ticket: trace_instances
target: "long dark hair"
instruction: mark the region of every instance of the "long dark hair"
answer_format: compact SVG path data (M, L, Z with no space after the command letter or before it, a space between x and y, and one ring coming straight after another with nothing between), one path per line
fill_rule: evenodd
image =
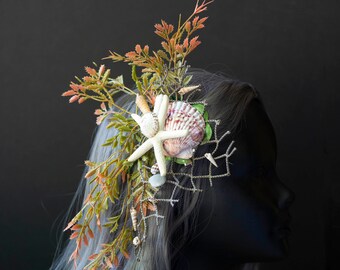
M203 197L200 192L189 192L177 188L175 196L181 200L173 207L168 202L164 202L158 206L159 213L166 216L157 227L154 221L148 222L147 240L140 257L139 262L133 252L134 246L130 246L130 252L131 256L129 261L120 256L120 267L111 269L135 269L144 270L161 269L168 270L172 269L178 252L185 243L196 233L188 228L193 228L198 216L198 212ZM205 100L208 104L206 108L209 113L209 118L221 120L218 131L222 133L228 130L231 132L230 137L235 137L242 126L244 111L251 100L258 97L258 93L250 84L229 78L220 73L212 73L199 69L191 69L190 72L193 77L191 85L201 84L201 91L196 91L190 96L189 101ZM115 135L115 130L105 128L108 123L104 122L98 129L88 159L96 161L104 160L114 151L108 147L101 147L105 140ZM108 242L115 236L104 229L100 231L94 228L95 240L90 242L88 246L81 250L77 269L83 269L88 262L87 260L90 255L99 251L102 244ZM50 269L57 270L74 269L72 263L67 262L75 246L74 241L67 241L64 248L58 247L55 259ZM83 176L71 206L69 213L85 198L90 189ZM134 103L133 96L124 96L119 101L120 105L130 111ZM165 184L159 194L164 198L170 197L174 186ZM102 216L103 222L121 207L119 202L111 206L109 210ZM204 190L210 187L208 181L199 179L196 184L197 188ZM240 265L240 269L256 269L255 264ZM188 180L185 176L179 179L184 186ZM93 228L97 227L93 224Z

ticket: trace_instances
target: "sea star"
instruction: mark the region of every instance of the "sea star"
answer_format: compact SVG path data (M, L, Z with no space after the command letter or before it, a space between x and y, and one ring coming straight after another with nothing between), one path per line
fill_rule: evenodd
M161 177L166 175L166 162L165 157L163 153L163 141L167 139L177 138L180 137L184 137L188 135L188 129L180 130L165 131L164 129L165 121L167 117L169 101L169 97L166 95L158 95L156 98L153 113L157 116L158 122L158 131L153 137L149 137L144 133L142 134L149 138L132 153L128 159L129 162L132 162L138 159L153 147L154 149L155 156L159 169ZM139 125L142 129L142 125L151 126L151 123L146 123L142 121L142 117L136 114L131 114L132 117Z

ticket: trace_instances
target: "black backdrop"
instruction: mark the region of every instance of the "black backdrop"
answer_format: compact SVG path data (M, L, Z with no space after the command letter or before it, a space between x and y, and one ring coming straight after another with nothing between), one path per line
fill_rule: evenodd
M0 200L0 269L47 269L51 261L56 243L57 228L70 202L83 170L83 161L87 156L95 126L95 118L92 113L96 104L70 105L60 96L74 75L83 75L82 67L100 59L108 54L109 49L124 52L131 50L136 43L149 44L152 49L158 46L159 40L153 33L153 25L162 18L170 22L177 22L177 13L190 14L194 5L194 0L126 0L122 1L114 0L33 0L29 1L0 0L0 104L1 136L0 161L1 177ZM338 156L339 136L338 120L339 112L339 99L337 79L339 72L339 1L293 0L280 1L276 0L217 0L209 7L207 27L200 34L203 44L190 58L191 66L205 68L212 71L222 70L242 80L252 83L262 94L267 109L277 133L279 149L278 170L281 177L295 192L297 197L292 209L293 220L292 224L291 255L285 261L267 264L264 269L340 269L337 261L340 219L339 214L339 160ZM113 65L107 61L117 75L123 73L129 79L129 69L119 64Z

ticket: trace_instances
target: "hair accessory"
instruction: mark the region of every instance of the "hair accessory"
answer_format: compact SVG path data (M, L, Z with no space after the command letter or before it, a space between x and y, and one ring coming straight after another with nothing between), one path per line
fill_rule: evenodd
M177 28L162 20L160 24L155 24L155 33L163 39L161 43L162 49L151 51L148 45L142 46L136 45L135 50L122 55L112 51L106 59L125 62L132 66L132 77L137 89L131 89L123 82L123 76L111 77L111 71L104 66L85 67L86 75L81 79L76 77L77 82L70 82L70 89L62 94L71 98L68 101L82 103L90 99L100 102L100 108L95 110L98 126L106 119L107 128L116 130L115 135L104 142L103 147L112 147L112 154L104 161L89 160L84 162L88 168L85 176L90 185L90 192L84 200L82 208L69 223L65 230L71 229L73 232L70 237L76 242L76 247L70 258L76 264L80 249L90 241L95 241L93 230L108 230L114 237L110 243L105 243L97 253L91 255L86 269L110 269L113 265L118 266L124 256L127 261L131 255L128 251L131 245L135 246L135 255L140 256L147 234L147 219L154 218L157 225L163 217L157 209L160 202L170 203L172 206L182 198L174 198L176 189L181 189L192 192L200 192L195 183L195 179L208 179L212 186L212 179L230 176L229 159L236 149L232 141L224 154L216 155L219 144L230 132L218 136L217 131L219 120L209 119L205 100L191 101L191 97L196 91L200 91L200 85L190 85L192 77L188 72L187 57L201 42L192 34L203 27L207 17L200 18L198 14L206 10L209 3L205 0L200 4L198 0L192 14L183 23L180 16ZM135 97L135 109L133 113L116 102L116 96L123 93ZM102 214L118 201L123 205L119 212L103 221ZM195 175L195 162L206 158L208 173L203 175ZM173 185L173 191L170 198L162 198L158 194L164 184ZM198 155L196 149L203 144L212 144L212 151L203 155ZM220 160L225 164L226 172L222 174L213 174L212 166L217 167ZM184 185L179 179L180 175L188 178L191 186Z
M160 176L166 176L166 163L164 154L163 143L164 142L182 137L186 137L190 131L187 128L183 127L183 129L175 130L164 130L165 122L168 115L168 111L169 97L161 94L156 96L154 108L153 112L146 113L141 117L135 114L132 114L131 117L137 122L140 127L142 134L148 138L143 144L136 149L128 159L129 162L133 162L144 155L148 151L152 148L154 149L154 153L158 166L160 172Z
M218 166L216 162L211 153L207 153L204 155L215 167L219 167Z

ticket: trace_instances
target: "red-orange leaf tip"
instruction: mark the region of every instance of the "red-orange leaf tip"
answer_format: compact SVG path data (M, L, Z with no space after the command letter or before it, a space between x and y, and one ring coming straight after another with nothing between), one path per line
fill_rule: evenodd
M89 256L88 259L88 260L92 260L95 259L98 255L99 254L93 254Z
M102 110L98 109L96 109L94 113L96 115L100 115L104 112Z
M65 92L61 95L64 96L72 96L78 93L72 90L69 90Z
M92 68L86 66L85 69L85 70L88 74L92 76L96 75L96 70Z
M101 65L99 69L98 74L100 76L104 73L105 69L105 65Z
M188 21L185 26L186 31L189 32L190 32L191 28L191 23L192 22Z
M143 49L143 50L147 55L149 52L149 46L147 45L145 45Z
M122 251L123 256L127 259L131 258L130 257L129 253L125 251Z
M67 226L64 230L65 231L72 227L75 223L75 220L74 222L73 220L69 222Z
M84 235L83 238L84 243L87 247L88 245L88 239L86 235Z
M113 264L116 266L114 267L118 267L119 263L118 257L116 256L115 255L113 262ZM112 266L113 265L109 266L112 267Z
M142 49L140 45L138 43L135 47L135 51L139 54L142 52Z
M78 224L77 224L73 226L72 226L71 230L74 231L82 228L82 225Z
M105 111L106 109L105 103L103 101L100 106L101 109Z
M80 97L76 95L74 96L69 99L69 103L72 103L78 100L79 98Z
M86 98L82 97L78 100L79 105L80 104L81 104L86 101Z
M72 233L70 237L70 239L72 239L76 238L79 234L79 233L80 232L76 231Z
M90 238L94 238L94 234L92 230L89 228L88 230L88 234Z

